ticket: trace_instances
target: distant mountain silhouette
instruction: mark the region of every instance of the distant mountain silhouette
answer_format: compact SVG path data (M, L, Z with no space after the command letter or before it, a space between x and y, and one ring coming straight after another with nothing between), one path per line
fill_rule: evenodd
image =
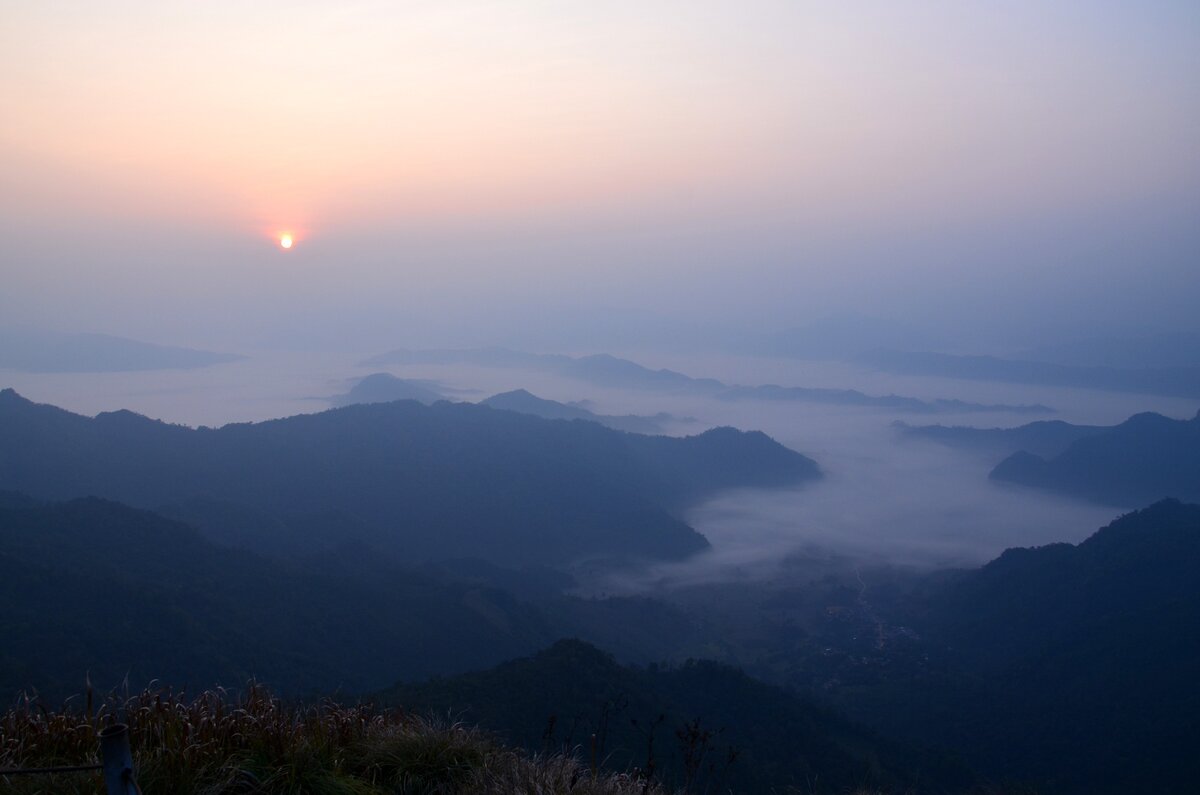
M893 373L1052 386L1067 386L1111 391L1183 397L1200 397L1200 366L1184 367L1125 368L1072 366L1047 362L1003 359L992 356L962 356L939 353L881 350L862 355L860 361L884 371Z
M191 506L184 515L205 527L238 516L273 517L287 525L306 526L304 545L337 543L352 537L413 561L469 555L500 563L564 565L591 558L677 558L707 547L706 539L671 514L721 488L792 484L820 476L816 463L760 434L720 427L694 437L674 438L623 434L593 423L562 423L471 404L441 402L429 407L410 401L354 406L267 422L195 429L158 422L123 410L88 418L26 400L9 389L0 393L0 486L52 500L94 494L140 507ZM264 523L257 518L248 527L210 529L215 536L251 535ZM211 522L204 521L205 505L217 507Z
M753 387L730 387L716 396L722 399L731 400L748 399L810 402L869 407L876 407L915 413L1008 412L1022 414L1048 414L1054 410L1042 404L983 404L952 399L939 399L925 400L891 394L884 396L872 396L853 390L819 388L787 387L770 384Z
M652 370L631 361L606 354L599 354L577 357L558 354L535 354L499 348L466 349L396 350L367 359L362 363L366 366L429 364L462 364L553 373L603 386L634 389L648 389L670 392L718 391L725 388L724 384L714 379L698 379L667 369Z
M523 389L519 389L494 395L480 402L488 407L533 415L548 419L582 420L596 422L616 430L644 434L662 434L668 423L689 421L690 417L681 420L668 413L662 412L653 416L631 415L599 415L579 406L541 398Z
M1134 415L1122 424L1087 435L1073 442L1060 454L1047 459L1026 451L1014 453L997 465L990 475L993 479L1046 489L1119 507L1142 505L1168 496L1188 501L1200 501L1200 414L1191 420L1175 420L1153 413Z
M455 715L499 733L534 752L580 747L586 756L595 742L597 759L617 770L646 769L652 759L656 777L678 787L688 781L692 791L723 791L723 785L736 786L737 792L766 793L797 786L810 793L838 793L865 786L905 791L919 780L928 787L964 780L964 769L939 758L902 750L791 692L755 681L737 669L706 661L691 661L679 667L632 668L618 665L612 657L579 640L562 640L531 657L510 661L490 670L416 684L398 684L375 698L413 710ZM685 757L687 753L704 757L689 781Z
M446 398L435 382L416 379L402 379L387 373L374 373L357 380L347 393L330 397L329 402L336 407L359 404L391 402L397 400L413 400L426 404L430 404Z
M1103 426L1076 425L1060 421L1039 421L1012 428L979 428L963 426L914 426L901 422L896 422L892 425L902 437L925 439L949 446L977 450L999 456L1006 456L1023 449L1041 456L1052 456L1063 452L1075 441L1108 430Z
M17 328L0 329L0 368L43 373L96 372L114 372L196 368L242 359L242 356L153 344L102 334L72 334Z
M699 394L726 400L761 399L872 407L918 413L995 411L1008 411L1020 413L1047 413L1053 410L1045 405L980 404L955 400L927 400L893 395L873 396L854 390L779 386L772 384L757 386L729 385L712 378L695 378L667 369L652 370L631 361L604 354L576 357L553 354L532 354L497 348L480 349L418 350L397 350L368 359L364 364L370 366L433 364L465 364L553 373L605 387L656 391L671 394Z

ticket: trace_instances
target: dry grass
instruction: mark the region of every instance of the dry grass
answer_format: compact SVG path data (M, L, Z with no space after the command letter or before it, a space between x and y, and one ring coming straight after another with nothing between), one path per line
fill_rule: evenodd
M118 721L129 726L138 782L146 795L384 795L669 795L665 788L631 775L593 770L577 758L563 755L533 756L507 748L477 729L367 705L346 706L330 701L307 705L290 705L272 696L264 687L254 684L238 695L217 689L192 697L164 689L94 699L92 693L51 711L35 698L25 698L0 716L0 769L77 765L97 762L99 730ZM104 795L104 787L98 772L0 777L0 792L15 795ZM1032 789L975 788L970 795L1033 795ZM864 790L853 795L882 795Z
M148 795L239 795L251 793L332 795L509 793L593 795L665 795L661 789L629 776L591 771L569 756L534 758L504 747L477 730L371 706L344 706L331 702L305 706L288 706L256 684L237 696L218 689L192 697L166 690L107 697L94 704L91 694L57 711L46 710L36 699L25 699L0 717L0 768L75 765L97 762L98 731L117 721L129 725L139 784ZM38 793L104 793L98 773L0 777L0 790L18 795Z

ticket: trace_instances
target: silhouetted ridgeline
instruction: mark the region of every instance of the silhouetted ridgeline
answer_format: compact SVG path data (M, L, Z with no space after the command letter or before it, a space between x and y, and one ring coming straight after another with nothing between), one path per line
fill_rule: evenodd
M922 733L908 735L957 747L990 772L1055 782L1063 792L1187 792L1200 780L1200 756L1194 752L1200 733L1200 523L1200 506L1164 501L1120 518L1078 545L1057 544L1031 549L1011 549L990 563L934 590L921 623L932 649L941 645L952 668L966 673L970 687L899 688L894 728L914 728L923 719L941 724L938 738Z
M676 421L689 421L689 419L679 420L665 412L652 416L630 415L600 415L580 406L541 398L523 389L519 389L494 395L480 402L493 408L529 414L547 419L576 419L596 422L614 429L633 433L652 434L661 434L666 424Z
M820 476L816 463L760 434L720 428L682 439L623 434L592 423L552 421L470 404L400 402L354 406L267 422L198 429L169 425L122 410L89 418L25 400L10 389L0 392L0 486L51 500L94 494L148 509L168 505L218 505L221 509L212 518L214 537L250 536L263 522L232 529L220 524L238 516L273 517L288 525L309 527L314 536L294 539L297 547L316 548L355 538L408 561L470 555L504 563L568 564L593 557L677 558L707 547L707 540L669 512L722 488L792 484ZM202 512L188 515L204 529L209 522Z
M1168 496L1191 502L1200 501L1200 412L1192 420L1175 420L1152 413L1142 413L1112 428L1102 428L1073 442L1061 453L1048 459L1023 451L1015 453L997 465L990 475L993 479L1037 487L1120 507L1139 506Z
M1043 405L979 404L950 399L925 400L897 395L873 396L854 390L771 385L756 386L732 385L710 378L696 378L668 369L653 370L628 360L602 354L574 357L557 354L533 354L497 348L484 349L397 350L370 358L364 364L371 366L388 365L455 364L508 368L551 373L610 388L637 389L676 394L698 394L726 400L754 399L872 407L918 413L991 411L1010 411L1020 413L1045 413L1053 410Z
M944 426L940 425L914 426L898 421L892 424L903 437L924 439L953 447L972 449L999 456L1006 456L1018 451L1023 450L1043 456L1052 456L1063 452L1075 441L1108 430L1103 426L1077 425L1058 420L1034 422L1012 428L979 428L964 426Z

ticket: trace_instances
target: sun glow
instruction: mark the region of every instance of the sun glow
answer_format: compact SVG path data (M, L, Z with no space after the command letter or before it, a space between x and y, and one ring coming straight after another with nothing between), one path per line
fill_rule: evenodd
M279 235L279 246L285 250L293 248L294 240L292 233L283 233Z

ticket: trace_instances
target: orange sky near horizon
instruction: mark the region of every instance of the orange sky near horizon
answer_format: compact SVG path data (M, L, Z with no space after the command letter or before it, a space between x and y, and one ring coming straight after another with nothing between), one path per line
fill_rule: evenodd
M1057 41L1053 17L1042 32L1008 20L927 3L926 14L835 9L835 4L761 2L736 11L724 3L435 3L85 4L46 2L6 10L0 98L13 110L0 141L17 183L43 182L41 203L59 211L210 218L274 234L282 227L371 223L387 217L442 218L618 208L709 199L718 206L787 208L799 215L911 211L914 205L952 212L968 199L992 208L1035 201L1079 201L1140 186L1155 189L1198 166L1184 136L1196 132L1195 110L1162 83L1149 95L1138 71L1109 61L1103 25L1072 31L1076 41ZM1174 91L1194 90L1194 79Z
M899 303L905 295L974 315L1000 295L1073 296L1083 287L1112 304L1161 283L1183 314L1196 277L1180 266L1195 251L1194 209L1200 192L1200 7L1184 0L1039 2L724 0L527 0L499 3L482 0L204 2L43 0L0 7L0 276L0 315L121 332L150 305L143 329L204 317L236 288L248 317L271 305L281 318L404 310L449 319L471 299L474 318L502 303L517 318L561 300L653 309L678 304L704 318L724 314L784 326L800 307ZM283 232L295 235L295 249L280 257ZM969 298L942 300L941 289Z

